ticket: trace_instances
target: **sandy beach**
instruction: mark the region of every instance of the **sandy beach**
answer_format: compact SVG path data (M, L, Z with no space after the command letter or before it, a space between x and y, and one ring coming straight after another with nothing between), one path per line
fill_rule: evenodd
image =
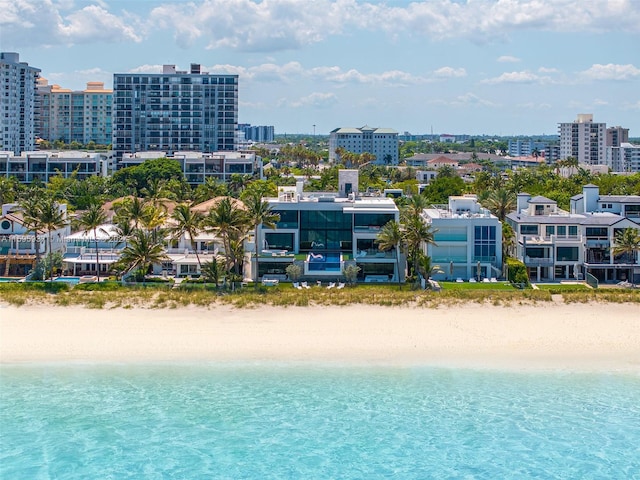
M469 304L436 309L388 308L367 306L236 309L226 306L212 308L91 310L80 307L24 306L0 305L0 363L80 362L101 363L123 362L228 361L344 362L364 364L408 365L412 364L479 368L592 370L640 372L640 310L636 304L558 304L504 307Z

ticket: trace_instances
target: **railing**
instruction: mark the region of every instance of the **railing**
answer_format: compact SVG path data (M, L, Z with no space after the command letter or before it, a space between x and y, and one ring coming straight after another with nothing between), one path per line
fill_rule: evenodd
M551 258L535 258L525 257L525 261L524 262L526 266L552 266L554 262L555 261Z

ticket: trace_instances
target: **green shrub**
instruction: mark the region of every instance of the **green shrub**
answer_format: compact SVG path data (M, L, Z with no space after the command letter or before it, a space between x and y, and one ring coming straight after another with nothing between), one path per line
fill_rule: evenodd
M526 267L524 263L514 258L507 258L505 262L507 266L508 270L508 280L512 283L516 284L529 285L529 281Z

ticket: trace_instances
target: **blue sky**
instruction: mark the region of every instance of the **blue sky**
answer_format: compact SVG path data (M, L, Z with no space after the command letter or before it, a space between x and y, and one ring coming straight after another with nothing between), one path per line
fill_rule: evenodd
M87 81L103 81L111 88L113 73L161 71L161 64L174 64L186 70L190 63L200 63L210 73L239 73L240 123L275 125L276 133L310 133L327 134L333 127L370 125L417 133L455 133L502 135L557 133L557 122L573 121L578 113L594 113L594 120L630 128L630 136L640 136L640 0L429 0L424 2L332 0L0 0L0 50L20 52L21 60L41 69L43 77L66 88L83 89Z

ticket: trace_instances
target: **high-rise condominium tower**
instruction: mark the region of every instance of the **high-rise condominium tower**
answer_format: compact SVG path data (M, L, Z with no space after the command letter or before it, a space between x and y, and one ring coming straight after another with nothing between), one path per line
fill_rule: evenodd
M36 97L36 82L41 70L19 61L19 54L12 52L0 52L0 151L10 151L17 155L24 151L34 150L35 136L35 117L37 108Z
M200 64L191 64L190 72L177 71L175 65L164 65L162 74L114 73L113 134L113 150L118 160L123 154L144 151L160 151L165 152L186 151L215 152L235 149L235 135L238 119L238 75L216 75L201 71Z
M560 141L560 159L566 159L570 157L577 159L580 164L598 165L605 163L605 145L606 123L594 123L592 114L579 114L575 122L567 123L559 123Z

